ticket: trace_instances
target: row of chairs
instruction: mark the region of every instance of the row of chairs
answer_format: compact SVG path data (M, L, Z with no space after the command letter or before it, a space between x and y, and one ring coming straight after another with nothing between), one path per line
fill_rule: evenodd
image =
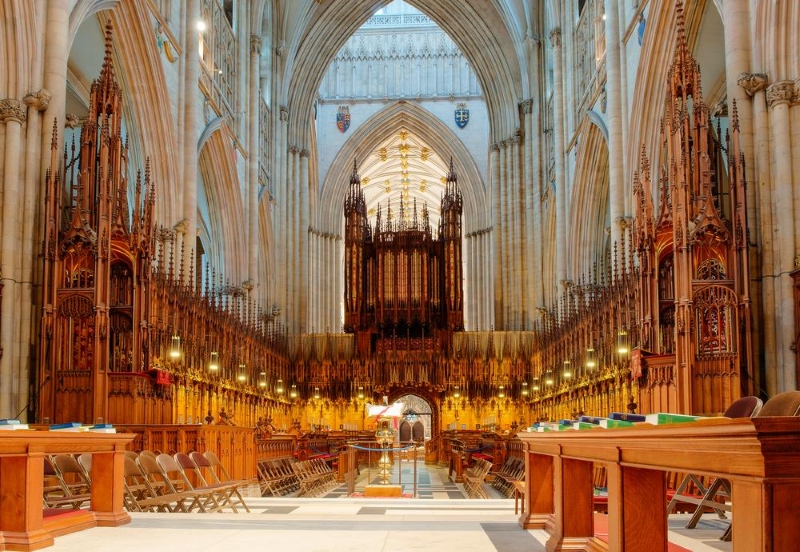
M318 496L338 486L336 478L337 474L332 469L323 459L318 458L293 463L292 467L298 480L299 488L297 496L307 496L309 497Z
M44 457L44 471L43 508L64 508L77 509L88 505L91 500L91 481L90 476L91 454L84 454L77 457L71 454L58 454Z
M284 496L299 489L299 482L292 466L295 462L293 458L281 458L279 459L262 459L257 462L257 466L261 496Z
M492 462L479 458L474 461L473 466L464 471L464 487L467 494L470 498L476 498L489 499L488 495L483 487L483 483L490 472L493 466Z
M524 481L525 477L525 466L524 459L519 457L508 457L490 484L507 498L513 498L515 490L514 482L519 481Z
M138 453L127 451L124 468L124 505L130 511L182 512L186 513L196 511L209 513L229 509L237 513L239 508L250 511L241 493L242 488L250 485L250 480L235 480L230 477L217 456L211 450L204 453L197 452L169 454L146 451Z

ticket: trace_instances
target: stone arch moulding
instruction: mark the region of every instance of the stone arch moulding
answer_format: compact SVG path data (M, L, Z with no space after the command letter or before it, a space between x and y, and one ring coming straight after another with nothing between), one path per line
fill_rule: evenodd
M342 230L342 201L346 194L354 160L359 161L374 153L376 145L402 128L408 129L426 141L446 163L452 157L464 201L464 234L486 227L486 195L482 177L468 150L457 136L441 121L428 111L413 103L401 100L376 113L357 129L338 152L325 176L318 211L320 227L339 236Z
M580 146L576 160L575 174L570 205L572 206L568 223L571 229L569 244L569 257L572 261L569 274L572 278L579 278L589 272L595 262L601 260L595 258L596 252L604 254L605 228L608 224L609 202L609 165L607 131L590 118L588 124L584 124L578 139Z
M409 4L426 14L450 36L468 59L484 92L489 120L490 143L511 137L520 125L516 107L522 95L522 70L517 55L502 45L514 43L494 3L480 0L410 0ZM348 39L379 7L388 4L389 0L350 0L346 2L326 2L317 10L308 13L306 31L286 46L290 51L287 66L291 68L291 75L281 85L280 98L291 114L288 130L288 143L303 144L311 135L312 118L299 115L313 112L313 103L328 66Z
M403 386L394 388L387 394L389 403L392 404L400 398L406 395L415 395L423 399L431 407L431 437L433 437L442 431L440 425L441 415L439 402L437 398L438 393L426 387Z
M224 275L232 284L240 283L247 272L247 237L243 232L243 225L237 222L247 220L237 178L236 168L231 156L227 127L223 124L212 131L203 133L199 150L199 174L198 185L204 185L207 198L210 204L223 207L212 211L208 222L212 252L211 257L217 267L225 266Z

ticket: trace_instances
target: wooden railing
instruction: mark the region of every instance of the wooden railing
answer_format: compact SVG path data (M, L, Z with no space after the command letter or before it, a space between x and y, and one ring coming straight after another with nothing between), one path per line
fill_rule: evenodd
M545 528L551 535L547 550L561 549L568 541L570 550L634 550L638 552L663 551L667 549L667 508L665 471L688 472L723 477L731 482L733 502L732 519L733 551L795 550L797 541L796 521L800 513L800 502L795 498L800 490L800 419L793 417L758 417L747 419L709 419L691 423L618 429L519 434L527 454L524 513L518 521L523 528ZM593 478L596 465L606 466L607 474L608 502L608 543L603 543L593 533Z

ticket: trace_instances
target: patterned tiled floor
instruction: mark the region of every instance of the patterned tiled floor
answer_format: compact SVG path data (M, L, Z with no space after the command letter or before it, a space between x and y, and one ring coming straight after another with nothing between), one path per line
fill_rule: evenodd
M341 486L321 498L247 498L251 513L179 514L131 513L131 524L115 528L100 527L58 537L54 546L45 550L56 552L112 551L117 552L173 552L177 550L197 552L237 552L241 550L258 550L302 552L400 552L420 550L438 552L504 552L511 551L544 552L548 535L542 530L521 530L514 514L513 500L493 498L488 500L464 499L463 486L450 482L445 469L430 468L420 469L417 490L420 499L348 498ZM704 520L700 530L683 530L685 519L672 515L669 521L670 539L687 549L699 552L731 551L730 543L722 543L716 539L724 527L724 522ZM410 472L402 474L404 490L413 486ZM374 480L374 474L361 473L364 481Z

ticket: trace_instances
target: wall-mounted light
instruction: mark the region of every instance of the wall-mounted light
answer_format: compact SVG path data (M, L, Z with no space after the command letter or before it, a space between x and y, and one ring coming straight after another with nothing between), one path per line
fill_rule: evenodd
M171 344L169 354L170 358L177 359L181 357L181 340L180 336L176 335L172 335L171 340Z
M276 393L280 395L284 394L284 388L282 379L279 378L277 381L276 388Z
M523 397L527 397L529 394L528 385L527 381L523 381L522 383L521 394Z
M202 32L206 31L207 27L206 21L202 20L198 20L196 23L196 27L197 31Z
M568 359L563 362L563 367L562 376L566 379L568 379L572 377L571 363Z
M246 372L246 368L245 364L239 364L238 379L241 382L245 382L247 379Z
M453 397L456 398L460 398L460 386L455 384L453 392Z
M260 376L259 383L259 387L264 388L266 388L267 383L266 378L266 372L261 371Z
M617 338L617 353L622 354L628 354L630 350L629 342L629 338L628 334L626 330L623 329L618 331Z
M292 384L291 387L291 389L289 395L290 399L296 399L297 397L297 393L296 384Z
M552 370L548 370L545 376L545 385L548 386L552 386L554 382L552 372Z
M320 394L319 387L315 387L314 390L314 398L315 400L319 400L320 398Z
M498 397L502 399L503 398L505 398L505 394L504 385L500 384L498 388Z
M585 366L590 369L595 368L597 364L596 357L595 349L593 347L589 347L586 351L586 355Z
M209 364L208 367L210 371L217 371L219 368L219 356L217 351L212 351L210 354Z
M359 385L358 388L358 392L357 396L359 400L365 399L364 398L364 391L363 386Z

